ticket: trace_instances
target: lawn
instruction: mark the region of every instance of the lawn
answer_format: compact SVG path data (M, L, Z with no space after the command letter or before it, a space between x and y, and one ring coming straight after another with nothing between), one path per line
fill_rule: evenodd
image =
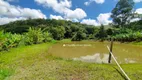
M46 43L42 44L35 45L20 47L11 49L7 52L8 51L2 52L0 54L0 80L5 80L3 79L10 80L125 80L125 78L122 74L118 67L114 64L101 64L87 63L78 61L74 61L69 59L64 59L59 57L55 57L49 54L48 53L48 48L49 48L54 44L52 43ZM121 64L121 65L124 70L132 80L142 80L142 64Z

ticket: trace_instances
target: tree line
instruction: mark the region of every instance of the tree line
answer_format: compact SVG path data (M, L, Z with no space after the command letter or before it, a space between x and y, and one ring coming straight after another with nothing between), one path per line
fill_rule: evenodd
M113 21L110 25L104 26L105 25L98 26L94 26L78 23L80 22L75 22L62 20L48 19L33 19L23 20L12 22L8 24L2 25L0 26L0 30L2 30L5 32L3 33L8 33L22 35L28 33L30 28L40 29L42 31L49 33L54 40L71 39L72 41L91 40L98 40L102 41L104 40L108 40L113 37L115 39L113 40L124 42L138 41L142 40L141 34L142 28L142 20L131 22L131 21L136 13L133 10L134 4L133 0L119 0L115 7L112 11L111 13L112 13L111 17Z

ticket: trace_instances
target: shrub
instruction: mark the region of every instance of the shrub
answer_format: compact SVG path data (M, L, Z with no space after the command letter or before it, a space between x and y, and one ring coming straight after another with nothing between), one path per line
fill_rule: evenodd
M75 35L72 37L72 41L80 41L86 39L87 36L84 29L83 28L79 28L79 30L78 31L73 33Z
M44 39L43 40L42 31L39 27L39 29L33 28L29 28L28 33L25 34L25 43L28 45L35 44L42 43Z
M120 34L113 36L114 38L114 40L123 42L127 42L138 41L142 41L142 33L140 32L129 32L131 33Z
M50 42L54 39L52 38L50 33L46 31L47 32L43 32L43 42Z
M60 40L64 39L65 29L63 26L58 26L60 27L52 27L50 31L50 32L55 40Z
M3 31L1 31L0 34L0 51L5 50L7 50L13 47L17 47L18 46L20 42L22 37L20 36L22 35L8 33L3 33Z

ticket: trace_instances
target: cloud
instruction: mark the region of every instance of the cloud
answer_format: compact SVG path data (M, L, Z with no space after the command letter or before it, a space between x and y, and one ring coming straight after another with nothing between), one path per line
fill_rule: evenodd
M84 3L86 6L87 6L94 2L96 2L98 4L102 4L106 1L104 0L90 0Z
M99 14L99 16L97 18L98 22L101 24L107 25L113 21L111 20L109 20L111 15L111 13L103 13Z
M83 24L91 25L98 26L100 25L96 20L92 19L84 19L80 22Z
M19 20L26 20L26 18L22 17L16 18L12 18L4 17L0 17L0 25L7 24L7 23Z
M80 22L83 24L92 25L96 26L100 26L101 24L105 25L109 25L107 24L112 23L112 20L110 20L111 13L103 13L99 14L99 16L97 18L97 20L93 19L84 19Z
M2 0L0 0L0 18L1 18L0 22L1 20L0 24L4 24L12 21L19 20L27 18L33 18L31 19L38 18L46 18L46 14L45 16L40 10L27 8L23 8L19 6L15 6L10 4L6 1Z
M52 8L55 12L59 13L65 17L65 18L72 19L76 18L77 19L82 19L86 17L87 15L84 10L83 10L80 8L78 8L74 10L71 9L72 5L71 1L69 0L59 0L61 1L55 0L35 0L35 2L37 2L39 4L44 6L45 7Z
M87 16L86 14L82 9L78 8L74 10L68 10L66 13L65 18L73 19L77 18L75 19L82 19Z
M135 12L139 14L142 14L142 8L138 8L138 10L137 8Z
M51 19L61 20L65 19L61 16L52 15L51 13L50 18Z
M139 20L141 19L139 18L133 18L135 19L131 19L130 22L140 21Z
M142 2L142 0L132 0L136 3Z
M130 22L133 22L141 20L139 17L140 16L135 16L135 18L131 19ZM140 14L142 14L142 8L137 8L139 9L136 9L135 13Z

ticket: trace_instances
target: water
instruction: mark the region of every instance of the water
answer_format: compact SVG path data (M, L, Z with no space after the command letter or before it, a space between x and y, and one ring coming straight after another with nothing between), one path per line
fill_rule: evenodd
M110 44L109 42L95 42L89 41L91 42L87 41L89 42L76 42L62 43L58 43L54 45L49 49L48 53L52 54L54 56L65 58L69 58L75 60L79 60L84 62L101 63L107 63L108 61L108 55L109 51L108 51L106 46ZM113 48L113 53L115 57L118 61L120 63L142 63L142 46L135 45L129 44L118 43L114 43Z

